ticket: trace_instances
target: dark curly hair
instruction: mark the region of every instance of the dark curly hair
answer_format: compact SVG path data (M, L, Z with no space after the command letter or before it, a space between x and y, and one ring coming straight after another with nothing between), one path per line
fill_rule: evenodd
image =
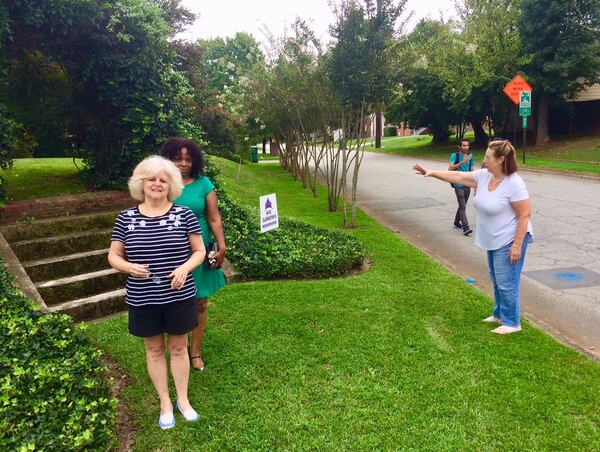
M204 175L204 154L200 147L192 140L180 137L171 137L165 141L161 148L160 155L172 161L173 161L181 157L181 149L186 148L192 160L192 165L190 173L190 176L195 179L200 175Z

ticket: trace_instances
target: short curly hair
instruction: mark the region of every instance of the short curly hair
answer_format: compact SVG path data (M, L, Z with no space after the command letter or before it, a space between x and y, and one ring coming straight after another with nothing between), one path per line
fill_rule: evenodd
M180 137L171 137L165 141L161 148L160 155L172 161L178 159L181 155L181 149L186 148L192 160L192 166L190 172L190 176L195 179L196 178L204 173L204 154L200 147L192 140Z
M155 155L142 160L135 168L128 184L131 197L139 201L144 201L145 197L143 189L143 180L156 176L159 173L164 171L168 175L169 185L168 201L172 201L179 197L183 190L183 183L180 171L173 162L160 156Z

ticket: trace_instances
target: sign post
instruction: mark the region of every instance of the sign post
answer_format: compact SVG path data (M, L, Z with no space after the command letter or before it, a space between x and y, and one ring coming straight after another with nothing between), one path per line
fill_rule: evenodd
M526 138L527 120L531 113L532 107L531 96L532 88L521 75L517 75L503 88L503 92L510 98L513 103L519 107L519 114L522 118L523 134L523 163L525 163L526 147ZM513 135L513 145L515 145L516 137L516 114L515 119Z
M520 94L519 110L519 114L522 118L523 134L523 158L522 160L525 164L526 154L526 134L528 118L531 114L531 108L532 104L531 99L531 91L521 91Z

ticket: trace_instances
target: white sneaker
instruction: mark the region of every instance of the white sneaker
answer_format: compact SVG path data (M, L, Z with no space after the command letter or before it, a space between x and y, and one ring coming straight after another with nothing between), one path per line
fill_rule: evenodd
M518 332L522 330L521 326L514 327L510 327L504 325L499 327L492 330L491 331L492 333L504 335L506 334L510 334Z
M488 323L492 323L501 324L501 320L500 319L493 316L491 316L482 320L483 322Z

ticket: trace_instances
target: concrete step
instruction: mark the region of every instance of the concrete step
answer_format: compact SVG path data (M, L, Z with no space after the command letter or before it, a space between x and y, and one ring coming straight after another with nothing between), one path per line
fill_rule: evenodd
M77 275L59 279L47 281L36 284L37 289L47 306L51 306L66 302L66 301L88 297L101 293L118 289L124 286L127 275L121 273L114 269L110 268L103 270Z
M23 267L33 282L47 281L53 279L57 279L93 271L97 271L109 268L107 257L109 249L103 249L62 256L30 261L22 262Z
M49 307L49 312L58 312L67 314L71 316L76 320L81 321L86 321L108 316L116 313L126 311L125 296L125 288L111 291L98 294L91 296L69 301L61 304Z
M63 217L69 215L79 215L88 213L103 212L112 210L117 211L140 203L130 198L128 193L116 191L103 191L99 192L92 192L70 195L9 202L4 209L0 210L0 224L13 224L17 222L27 222L33 219L37 220L47 218Z
M108 229L102 229L85 232L81 232L40 239L36 239L13 242L11 246L16 256L22 261L30 261L94 250L105 249L110 243L112 228Z
M19 222L21 223L2 226L1 230L6 240L10 243L41 238L45 238L97 229L107 229L113 227L118 211L109 211L100 213L70 216L53 218L42 220Z

